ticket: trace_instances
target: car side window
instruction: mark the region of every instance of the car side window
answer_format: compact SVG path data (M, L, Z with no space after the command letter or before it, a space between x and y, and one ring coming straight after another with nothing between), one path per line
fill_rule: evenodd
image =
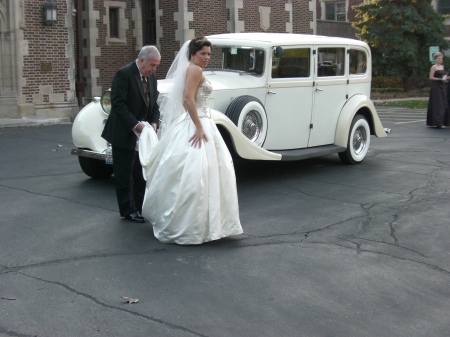
M320 77L337 76L341 76L345 74L345 48L339 48L329 47L327 48L318 48L317 76Z
M349 52L350 75L361 75L366 73L367 69L367 55L365 51L361 50L354 49L350 49Z
M310 77L310 68L311 48L294 48L292 49L285 49L282 56L278 58L274 57L272 64L272 78L304 78Z

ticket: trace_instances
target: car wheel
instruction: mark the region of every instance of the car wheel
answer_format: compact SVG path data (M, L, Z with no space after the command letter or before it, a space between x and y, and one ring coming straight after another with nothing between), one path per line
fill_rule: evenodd
M106 179L110 177L113 173L113 169L112 165L107 165L104 161L92 158L85 157L79 156L79 163L81 168L84 173L90 177L97 179Z
M366 155L368 151L370 143L370 128L366 118L361 115L356 115L353 120L351 124L348 141L347 148L344 152L340 152L339 156L342 162L346 164L358 164L362 162Z
M245 136L254 143L260 146L262 146L266 137L267 131L267 119L265 110L262 103L256 97L245 95L235 98L229 105L225 113Z

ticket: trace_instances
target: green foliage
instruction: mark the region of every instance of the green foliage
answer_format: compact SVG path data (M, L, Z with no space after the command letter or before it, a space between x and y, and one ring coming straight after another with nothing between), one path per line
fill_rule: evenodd
M414 86L414 80L421 84L428 73L431 65L429 61L429 46L440 46L441 50L447 49L450 45L444 38L447 29L443 22L444 18L441 14L437 13L431 5L429 0L372 0L367 3L353 6L360 21L352 25L360 32L356 35L371 46L373 70L375 75L379 75L402 78L405 90L407 90L408 85Z
M403 88L403 82L401 78L397 77L387 77L380 75L378 76L374 76L372 79L372 88Z
M407 100L405 101L393 101L375 102L376 107L377 106L383 106L398 107L402 107L416 109L426 109L428 105L428 100Z
M399 92L403 92L403 88L395 87L385 87L381 88L372 88L372 93L378 93L383 94L388 93Z

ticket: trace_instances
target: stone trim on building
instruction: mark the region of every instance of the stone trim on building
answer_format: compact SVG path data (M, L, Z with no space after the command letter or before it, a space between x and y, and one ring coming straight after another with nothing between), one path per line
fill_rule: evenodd
M289 14L289 20L290 21L286 22L286 32L289 33L293 33L293 11L292 0L289 0L288 3L285 4L285 9Z
M230 15L230 19L227 23L227 32L233 33L237 33L244 32L244 21L239 20L239 9L243 9L243 0L226 0L226 8L229 9Z
M97 23L100 19L100 13L98 10L94 10L94 5L92 1L85 2L86 9L82 12L83 22L83 27L82 31L83 41L83 65L84 63L83 75L86 80L86 86L84 95L89 101L96 96L101 96L102 92L102 87L98 85L99 71L96 62L96 57L101 57L100 49L97 45L99 34L98 25Z
M194 13L188 11L188 0L178 0L178 11L173 13L173 18L176 23L177 21L178 28L175 32L175 39L179 44L180 48L184 42L191 39L195 37L194 30L189 28L189 24L193 21L193 17Z
M308 5L309 5L308 8L311 13L312 13L312 19L310 23L310 28L312 32L313 36L317 34L317 5L316 1L318 0L311 0Z
M0 116L15 118L20 117L20 111L19 104L25 103L25 99L21 95L21 89L25 84L26 80L21 76L22 72L23 60L22 56L27 50L27 44L23 39L23 1L10 2L12 1L0 0L0 50L1 54L0 61Z
M132 32L133 37L135 40L135 49L136 51L140 50L143 46L143 31L142 12L140 0L135 0L134 3L134 7L131 12L133 14L131 15L132 27L133 27Z

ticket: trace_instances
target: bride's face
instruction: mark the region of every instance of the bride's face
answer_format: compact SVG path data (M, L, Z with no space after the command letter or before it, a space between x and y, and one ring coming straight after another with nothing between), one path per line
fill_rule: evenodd
M204 47L200 50L196 52L197 53L191 56L191 61L202 68L206 67L211 57L211 47L207 46L202 46Z

